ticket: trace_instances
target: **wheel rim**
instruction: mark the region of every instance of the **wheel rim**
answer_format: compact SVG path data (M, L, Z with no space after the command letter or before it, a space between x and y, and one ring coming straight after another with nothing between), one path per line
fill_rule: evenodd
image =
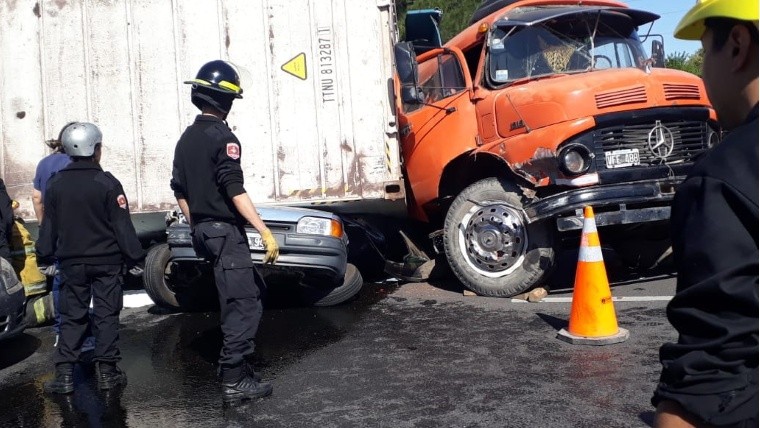
M198 271L192 266L185 265L183 269L179 262L175 262L169 261L166 266L164 272L163 279L167 289L174 294L185 289L193 287L199 279L202 279L202 273Z
M500 277L510 273L519 267L522 263L528 243L527 232L522 215L516 210L498 201L481 205L474 205L463 218L459 225L459 235L460 251L469 265L480 274L489 277Z
M176 294L175 285L176 281L178 280L176 271L174 270L177 269L176 263L169 261L166 265L162 278L166 287L172 294Z

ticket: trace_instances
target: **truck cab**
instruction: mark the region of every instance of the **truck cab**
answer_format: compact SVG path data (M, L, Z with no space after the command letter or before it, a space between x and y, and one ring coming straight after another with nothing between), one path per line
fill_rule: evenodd
M673 194L697 158L720 139L718 125L700 78L687 73L655 67L657 61L647 56L637 31L660 17L652 12L632 9L617 1L487 1L474 13L472 25L441 46L418 46L417 41L397 44L399 134L408 188L409 214L440 229L437 236L453 272L466 287L482 295L508 297L538 285L553 264L559 236L582 228L582 207L593 206L598 226L634 226L667 222Z

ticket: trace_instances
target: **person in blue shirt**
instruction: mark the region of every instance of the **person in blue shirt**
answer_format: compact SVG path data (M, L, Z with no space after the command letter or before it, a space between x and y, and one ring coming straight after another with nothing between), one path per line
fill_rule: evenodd
M71 163L71 159L64 151L60 141L60 136L64 130L77 122L70 122L63 126L59 134L59 138L55 140L49 140L45 143L54 151L44 158L38 163L33 183L33 192L32 194L33 206L38 223L40 225L44 217L44 209L43 200L48 180L56 173Z

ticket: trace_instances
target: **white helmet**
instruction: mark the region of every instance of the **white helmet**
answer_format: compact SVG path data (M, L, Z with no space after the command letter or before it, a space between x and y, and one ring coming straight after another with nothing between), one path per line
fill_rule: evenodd
M61 138L61 142L64 148L66 154L72 157L92 157L95 152L95 147L102 142L102 134L98 127L92 123L82 122L77 122L67 127L62 133Z

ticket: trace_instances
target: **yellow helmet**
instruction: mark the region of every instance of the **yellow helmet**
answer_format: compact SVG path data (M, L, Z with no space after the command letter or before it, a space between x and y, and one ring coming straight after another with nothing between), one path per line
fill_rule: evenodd
M705 30L704 20L708 18L730 18L745 21L752 21L757 27L758 23L758 0L697 0L696 5L690 9L677 25L673 35L677 38L687 40L700 40Z

